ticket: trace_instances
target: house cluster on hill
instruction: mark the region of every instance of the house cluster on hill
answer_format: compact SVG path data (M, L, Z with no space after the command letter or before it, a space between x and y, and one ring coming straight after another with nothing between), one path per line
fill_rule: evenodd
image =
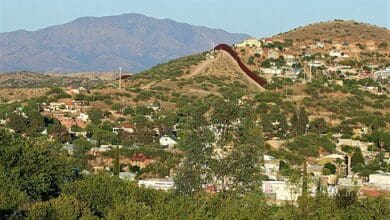
M389 67L383 66L383 58L388 56L388 49L379 42L368 40L364 42L344 42L340 40L339 42L321 41L319 39L302 41L296 41L285 39L264 38L260 39L250 38L240 43L234 45L237 52L241 54L248 59L247 65L270 82L275 77L289 78L293 80L300 78L303 80L311 80L312 76L319 73L331 76L334 75L347 79L360 79L371 78L377 81L387 80L390 74Z

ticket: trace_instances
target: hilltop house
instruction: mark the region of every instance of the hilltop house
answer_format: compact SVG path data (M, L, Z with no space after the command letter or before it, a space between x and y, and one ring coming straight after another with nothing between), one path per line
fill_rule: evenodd
M242 42L235 45L237 47L244 47L248 46L253 47L261 47L262 45L261 46L261 41L255 38L250 38L248 39L247 39Z
M72 95L82 94L86 94L87 92L87 90L83 87L76 88L68 87L67 90L67 94Z

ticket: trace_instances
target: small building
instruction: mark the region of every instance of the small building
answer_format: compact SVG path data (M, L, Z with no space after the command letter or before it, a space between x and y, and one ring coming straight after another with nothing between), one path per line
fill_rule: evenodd
M70 95L86 94L87 92L87 91L84 87L74 88L70 87L67 89L67 93Z
M315 60L308 63L308 65L312 67L320 67L324 66L324 62L319 60Z
M309 173L313 173L315 177L316 176L321 176L322 174L323 166L319 164L310 165L310 163L307 167L307 172Z
M93 155L96 156L108 151L112 150L111 148L99 147L92 147L89 151L88 153Z
M89 115L84 113L79 113L79 116L77 118L85 122L88 122L89 120Z
M146 107L149 109L153 110L155 112L159 111L161 108L160 104L158 103L154 103Z
M159 142L161 146L168 147L173 147L178 144L176 140L173 138L167 135L163 135L165 136L160 137Z
M338 189L341 189L354 190L358 188L363 185L363 183L362 179L358 178L348 177L344 177L346 178L339 178L338 181Z
M75 146L72 144L66 143L64 144L62 149L68 152L69 155L74 155L75 150Z
M151 189L162 190L167 191L175 188L175 184L173 179L168 177L169 178L155 178L140 180L139 179L138 184L140 187L153 188Z
M150 164L154 162L154 160L153 159L145 155L141 153L136 155L132 156L129 162L131 166L137 166L142 169L149 165Z
M332 50L329 52L329 56L332 57L343 58L347 58L350 57L346 54L338 50Z
M262 46L261 41L255 38L251 38L247 39L242 42L235 45L237 47L248 47L246 46L253 47L260 47Z
M319 48L324 48L325 46L326 45L322 42L316 42L316 47Z
M376 187L381 189L390 190L390 172L386 172L385 174L384 172L382 173L370 174L369 177L369 184Z
M136 176L136 173L128 172L120 172L119 174L119 178L123 179L124 180L130 181L134 181Z
M279 201L293 201L297 200L298 196L300 195L299 191L299 187L291 186L285 181L262 181L262 191L266 197L272 200Z
M121 131L124 131L131 134L134 133L135 129L135 126L127 123L123 123L123 124L113 127L112 130L113 133L118 134L120 130Z
M390 78L390 67L388 67L383 70L381 70L374 72L373 76L375 81L383 79L384 80Z

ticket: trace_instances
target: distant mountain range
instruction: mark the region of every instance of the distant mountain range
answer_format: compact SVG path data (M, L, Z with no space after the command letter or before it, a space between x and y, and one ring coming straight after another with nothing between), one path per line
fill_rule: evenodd
M245 34L233 34L220 29L213 29L181 23L168 19L157 19L138 14L124 14L116 16L96 17L87 17L79 18L69 23L49 27L36 31L28 31L22 30L6 33L0 33L0 72L5 72L27 70L31 71L48 72L116 71L120 65L125 71L137 72L171 59L199 52L212 48L212 42L232 44L250 37Z

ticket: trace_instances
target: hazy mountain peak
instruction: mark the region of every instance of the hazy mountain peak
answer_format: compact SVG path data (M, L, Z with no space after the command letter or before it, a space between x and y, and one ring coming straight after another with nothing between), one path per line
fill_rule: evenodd
M244 40L249 35L239 34L232 34L220 29L213 29L176 22L170 19L157 19L133 13L113 16L95 17L82 17L65 24L52 26L36 31L18 31L0 34L0 72L27 70L47 72L101 71L109 71L116 70L119 65L129 71L136 72L150 67L156 64L175 58L209 49L212 42L224 42L230 44Z

